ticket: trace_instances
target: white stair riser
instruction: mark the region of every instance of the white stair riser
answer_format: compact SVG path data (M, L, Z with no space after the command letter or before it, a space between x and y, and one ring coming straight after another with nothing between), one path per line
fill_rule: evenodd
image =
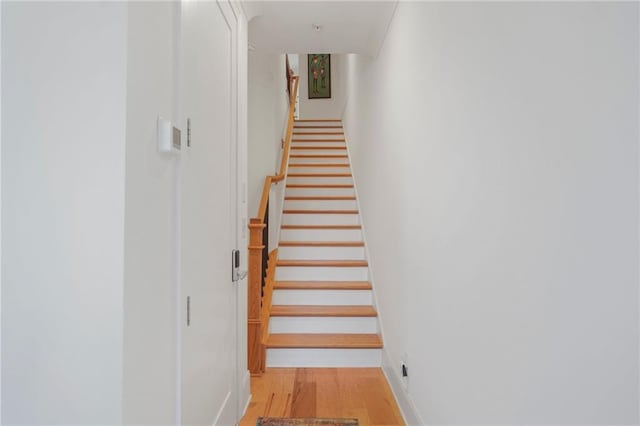
M343 126L341 120L330 121L326 121L319 120L315 121L296 121L294 124L294 128L297 131L341 131Z
M293 131L297 135L293 135L295 139L303 138L308 136L312 136L321 135L326 138L337 137L345 139L344 134L344 129L340 124L330 123L326 125L311 124L312 128L305 128L294 126ZM301 133L309 133L312 135L301 135ZM339 133L337 135L333 133ZM331 126L333 127L326 127ZM334 127L339 126L341 127Z
M334 145L344 147L348 146L344 140L343 141L344 137L340 136L316 136L306 135L304 136L294 137L294 140L292 140L292 147L297 146L329 146Z
M359 214L284 214L283 216L282 223L286 225L302 225L306 224L323 225L355 225L359 224Z
M311 210L333 210L337 209L344 210L356 210L358 209L356 200L285 200L284 207L286 209Z
M298 167L290 165L288 169L288 173L350 173L350 168L348 164L343 167L328 167L324 166L312 167ZM334 164L330 160L324 163ZM290 161L294 164L297 163L294 161Z
M331 247L303 246L279 246L278 256L282 259L318 260L365 260L365 252L364 247L341 247L337 246Z
M306 133L328 133L343 132L344 130L342 123L338 122L329 121L325 122L317 121L319 122L309 122L295 123L293 127L294 132L297 133L303 132Z
M342 122L341 119L334 117L330 117L326 119L321 119L323 120L311 118L306 119L303 117L300 118L295 120L294 126L342 126Z
M344 134L320 134L323 133L330 133L341 132L343 129L294 129L294 133L299 133L292 135L292 140L301 140L328 139L341 141L345 139ZM299 134L301 133L314 133L312 134Z
M323 177L313 176L309 177L287 176L287 184L343 184L352 185L354 180L350 177Z
M373 334L377 333L377 317L271 317L269 321L270 333L338 333L342 334L353 333L369 333Z
M280 266L276 268L275 279L279 281L311 281L315 280L322 281L368 281L368 267L284 267Z
M348 164L348 157L305 157L299 158L293 157L289 160L294 163L313 164L324 163ZM344 155L343 153L337 155Z
M284 290L278 289L273 292L272 301L272 305L366 305L371 306L373 301L371 290Z
M327 141L323 140L317 141L310 140L308 141L302 141L292 142L291 146L291 150L294 150L298 148L302 148L307 149L305 148L310 146L317 147L319 146L324 148L328 147L337 148L345 151L344 148L346 148L346 143L341 141Z
M348 152L344 149L299 149L291 148L291 155L300 155L298 154L307 155L346 155Z
M324 367L332 368L345 367L381 367L381 349L294 349L267 349L266 367L292 367L296 368L311 367L321 368Z
M354 188L287 188L284 196L355 196Z
M280 235L280 239L284 241L362 241L362 233L360 229L347 230L327 229L282 229Z

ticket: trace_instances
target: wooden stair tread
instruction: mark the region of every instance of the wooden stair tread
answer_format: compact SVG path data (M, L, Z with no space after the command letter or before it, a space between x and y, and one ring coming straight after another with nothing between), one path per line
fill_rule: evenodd
M299 132L293 131L292 134L295 135L344 135L344 132Z
M285 201L307 201L322 200L326 201L339 200L356 200L356 196L285 196Z
M381 337L377 334L270 334L265 345L269 348L326 348L377 349L383 347Z
M352 177L352 173L290 173L286 176L291 177L307 178L318 177L322 178L337 177Z
M315 146L291 146L291 150L346 150L346 146Z
M364 241L280 241L278 246L295 247L364 247Z
M341 119L295 119L294 122L341 122Z
M290 158L348 158L348 156L347 155L337 154L292 154L291 153Z
M328 129L343 128L343 126L341 125L321 125L317 126L309 125L294 125L294 128L305 129Z
M354 186L355 185L349 184L288 184L287 183L286 188L353 188Z
M283 210L283 214L359 214L358 210L310 210L306 209L302 210L286 209Z
M349 167L351 166L347 163L295 163L291 164L290 162L289 167L289 168L294 167L321 167L319 168L326 167Z
M376 317L377 313L373 306L367 305L273 305L270 312L270 316L275 317L362 317Z
M278 260L276 265L280 267L367 267L369 263L365 260L309 260L287 259Z
M346 142L346 139L315 139L317 138L311 139L295 139L291 138L293 143L304 142L319 142L323 143L327 142L344 143Z
M366 281L274 281L274 288L281 289L297 289L302 290L306 289L315 290L321 289L330 290L368 290L372 288L370 282Z
M281 225L281 229L317 229L350 230L357 230L361 229L361 225L315 225L311 224L309 225Z

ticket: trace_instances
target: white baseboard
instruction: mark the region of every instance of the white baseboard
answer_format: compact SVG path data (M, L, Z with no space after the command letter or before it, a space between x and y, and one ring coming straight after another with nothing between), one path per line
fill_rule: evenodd
M390 385L399 407L405 423L410 426L426 425L421 418L410 395L405 390L402 383L402 379L393 367L389 357L385 349L382 350L382 369Z
M231 392L228 392L217 414L213 423L213 426L235 426L236 423L235 418L235 414L236 408L230 403L232 394Z
M251 389L251 376L249 370L247 370L242 382L240 393L240 400L242 404L242 410L239 417L238 421L245 415L252 398Z

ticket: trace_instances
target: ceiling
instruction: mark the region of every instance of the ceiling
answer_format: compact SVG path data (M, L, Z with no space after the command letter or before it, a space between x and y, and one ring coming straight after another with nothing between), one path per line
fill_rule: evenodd
M250 20L249 27L249 43L258 51L273 53L359 53L375 56L383 42L386 31L396 6L396 1L332 1L244 1L243 6ZM321 25L321 30L317 32L313 25Z

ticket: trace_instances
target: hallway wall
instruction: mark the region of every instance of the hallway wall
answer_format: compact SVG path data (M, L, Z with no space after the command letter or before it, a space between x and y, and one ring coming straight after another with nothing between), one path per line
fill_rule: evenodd
M231 424L247 401L249 390L233 383L246 378L246 281L232 284L228 265L231 246L246 247L239 228L246 206L237 206L238 229L231 215L234 191L245 188L245 179L239 175L237 188L229 170L237 153L240 175L246 171L246 47L246 19L227 2L37 3L2 2L2 16L2 424L151 424L202 423ZM187 188L208 194L206 215L191 204L189 224L204 235L212 229L229 231L229 239L216 234L206 241L209 252L216 251L201 265L215 265L215 280L192 267L191 294L193 345L179 352L176 327L185 323L176 294L181 282L178 272L188 238L181 237L185 169L196 175ZM182 153L177 155L158 152L156 136L157 115L170 119L182 132ZM217 159L206 164L186 161L186 115L195 118L192 157ZM178 376L180 356L195 354L199 362L186 363L198 374ZM202 398L183 408L179 385ZM237 32L226 27L232 14L241 22ZM212 63L228 65L224 72L210 72ZM192 91L203 96L185 96L186 78ZM237 85L227 83L233 70L237 73ZM220 163L228 167L226 176L219 177ZM224 63L211 47L228 55ZM229 86L224 98L215 88ZM186 29L192 37L181 47ZM197 148L207 146L205 157ZM234 87L242 94L235 100Z
M638 424L638 205L639 199L638 168L638 3L400 3L378 58L348 57L348 103L344 117L384 330L388 374L399 384L400 364L405 357L409 368L408 392L395 389L423 424Z
M284 136L288 117L288 99L285 76L285 55L264 53L256 51L251 51L248 56L249 77L248 82L248 167L249 179L248 183L249 217L256 217L263 188L265 176L275 174L279 165L281 154L281 140Z
M178 92L180 24L180 4L168 2L128 2L127 85L127 117L125 226L124 321L124 350L123 419L126 424L173 424L179 409L177 405L177 351L176 326L178 322L176 280L179 255L177 251L178 190L180 155L160 154L157 149L156 126L158 114L169 120L176 126L184 129L178 109Z
M98 3L12 3L2 2L2 420L2 424L122 424L123 272L126 104L126 5Z

